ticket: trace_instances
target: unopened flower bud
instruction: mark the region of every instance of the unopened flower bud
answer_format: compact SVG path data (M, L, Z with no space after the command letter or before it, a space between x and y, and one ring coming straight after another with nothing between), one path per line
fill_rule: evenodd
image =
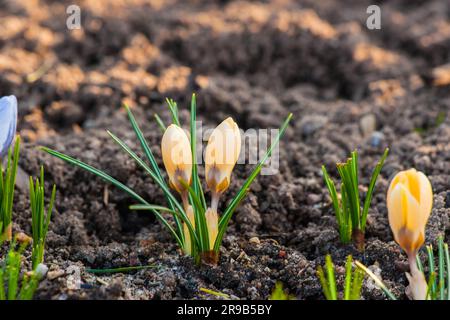
M181 194L185 191L185 188L180 181L181 180L189 185L191 181L192 171L192 156L190 142L188 137L183 129L173 123L166 130L163 136L161 145L163 161L169 178L170 186Z
M213 193L222 194L230 185L232 171L239 157L241 148L241 135L238 127L231 117L229 117L216 127L209 139L205 154L205 174L207 185Z
M9 148L13 141L16 132L17 118L17 100L15 96L8 96L0 98L0 159L4 157L7 153Z

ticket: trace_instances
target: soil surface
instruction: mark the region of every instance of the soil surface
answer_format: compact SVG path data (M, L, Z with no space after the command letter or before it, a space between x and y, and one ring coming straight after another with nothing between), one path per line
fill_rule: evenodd
M406 257L394 241L388 224L385 194L391 177L400 170L414 167L429 175L434 191L434 208L428 224L426 242L435 244L438 234L449 235L450 197L450 2L393 0L378 2L382 9L382 30L366 29L367 8L374 0L316 1L169 1L151 0L99 1L8 0L0 2L0 95L16 94L19 101L19 130L23 140L20 165L27 174L36 175L44 164L49 191L52 183L57 183L57 204L50 228L45 259L51 270L35 295L37 299L210 299L215 297L201 292L200 288L215 290L243 299L267 299L277 281L281 281L288 292L300 299L324 299L315 271L330 252L336 265L342 266L350 253L377 273L400 299L406 299ZM227 116L232 116L242 128L277 128L290 111L295 117L280 145L280 174L259 177L233 218L225 237L218 267L195 266L190 258L183 256L168 233L150 213L129 211L133 199L82 170L74 168L40 151L36 146L44 145L76 157L102 169L134 189L151 203L164 204L164 197L148 176L111 140L105 130L111 130L138 151L139 146L122 107L125 102L131 106L157 158L161 160L159 146L162 135L152 116L157 112L167 124L170 116L164 102L167 96L179 101L182 123L188 124L187 108L192 91L198 94L198 118L211 129ZM334 163L344 160L356 147L360 152L361 192L367 187L372 170L386 146L390 148L390 154L378 180L368 219L365 254L361 254L353 246L340 244L333 211L321 174L321 165L325 164L333 178L337 177ZM30 232L30 210L26 192L17 190L14 211L14 231ZM238 165L233 175L231 188L221 200L222 211L252 169L252 165ZM66 7L74 2L82 8L82 30L68 30L66 26ZM153 264L153 268L135 272L100 275L87 272L89 268L109 268ZM363 287L363 299L385 299L384 295L367 279ZM340 280L344 268L338 268Z

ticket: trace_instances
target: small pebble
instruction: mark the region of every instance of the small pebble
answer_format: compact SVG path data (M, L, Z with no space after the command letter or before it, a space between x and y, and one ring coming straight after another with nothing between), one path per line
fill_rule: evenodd
M374 131L376 132L373 132L370 138L370 145L373 147L379 147L384 139L384 135L383 133L379 131Z
M47 277L49 280L53 280L62 276L65 274L64 270L56 270L54 271L50 271L47 273Z
M445 206L446 208L450 208L450 192L447 192L445 200Z
M307 202L310 206L311 205L315 204L321 201L322 197L321 195L315 194L309 194L307 197Z
M249 239L249 242L252 244L260 244L260 241L258 237L253 237Z
M304 137L308 137L312 135L316 132L318 131L325 126L328 119L324 116L310 115L311 116L306 116L301 120L300 125L302 134Z
M47 265L41 263L37 265L36 270L35 269L37 276L38 274L39 279L42 279L47 274L48 270L48 269Z
M360 120L360 126L364 137L369 137L376 129L376 118L374 114L365 114Z

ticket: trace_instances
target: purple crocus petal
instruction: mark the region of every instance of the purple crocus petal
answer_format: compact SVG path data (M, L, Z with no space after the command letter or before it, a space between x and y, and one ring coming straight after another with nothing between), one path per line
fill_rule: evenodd
M16 131L17 119L17 100L15 96L11 95L0 98L0 158L2 158L6 155L11 144L13 142Z

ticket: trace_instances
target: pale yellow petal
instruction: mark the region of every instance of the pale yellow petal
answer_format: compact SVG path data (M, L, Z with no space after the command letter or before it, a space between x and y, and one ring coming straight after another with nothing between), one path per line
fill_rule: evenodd
M221 192L228 187L233 169L239 157L241 148L241 137L239 129L237 125L231 118L228 118L215 128L210 137L205 152L205 173L207 184L210 189L216 189L216 187L220 185L223 187L215 192Z
M163 161L170 180L170 183L179 193L182 188L179 182L179 178L189 184L191 179L192 171L192 156L190 142L184 130L172 123L166 130L163 136L161 145Z
M387 201L388 215L389 223L395 238L398 243L398 235L400 231L406 224L406 217L403 212L405 212L403 208L402 201L404 189L401 185L397 184L394 188L390 190L387 196Z
M402 185L403 190L402 197L402 205L404 212L405 217L406 215L406 228L412 231L420 231L423 227L423 220L420 209L419 203L413 195Z
M433 192L431 184L428 178L422 172L418 172L418 179L420 182L420 192L421 196L420 205L420 209L422 216L423 222L424 226L427 222L432 210L433 202Z
M410 169L406 171L405 172L405 173L408 179L408 185L407 187L412 196L420 203L421 199L420 181L419 178L418 172L414 169Z
M395 175L390 184L388 190L388 196L396 186L400 183L405 184L403 183L407 182L407 178L405 172L406 171L400 171Z

